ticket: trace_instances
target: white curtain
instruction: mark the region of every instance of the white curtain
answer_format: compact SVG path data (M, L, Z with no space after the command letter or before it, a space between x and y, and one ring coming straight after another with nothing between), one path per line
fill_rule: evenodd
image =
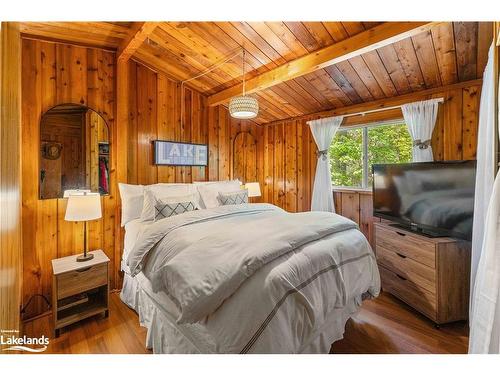
M498 173L492 186L494 171L494 143L497 141L494 136L495 115L495 90L493 58L494 44L490 49L488 62L483 77L483 84L480 105L476 187L474 213L473 244L471 271L471 297L469 353L500 353L500 190L500 176Z
M470 317L473 313L473 293L477 269L481 253L483 242L485 222L488 207L494 183L495 159L495 145L494 141L495 133L495 118L494 113L495 101L493 67L493 47L490 47L489 59L483 75L483 85L480 99L477 154L477 160L475 192L472 244L471 269L471 279Z
M343 116L326 118L310 121L308 123L311 129L312 134L318 149L318 156L316 172L313 189L311 207L311 211L322 211L335 212L331 180L330 161L328 152L331 142L342 122Z
M439 99L432 99L430 100L417 102L406 104L401 106L404 119L408 127L409 132L413 142L412 154L414 162L418 162L433 161L433 157L431 145L432 132L434 128L438 110Z

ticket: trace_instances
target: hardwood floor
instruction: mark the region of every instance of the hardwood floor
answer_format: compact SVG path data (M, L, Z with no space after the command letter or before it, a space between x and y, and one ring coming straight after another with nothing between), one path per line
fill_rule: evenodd
M439 329L435 328L434 323L388 293L382 292L377 299L364 302L362 308L357 316L348 321L343 339L333 344L331 352L341 354L427 354L431 353L438 354L460 354L467 353L468 347L468 322L459 322L442 325Z
M348 322L344 339L335 343L332 347L332 353L374 354L391 353L467 353L468 329L466 321L445 325L439 329L435 328L432 322L388 294L383 293L376 300L365 301L359 314ZM63 329L59 338L54 339L52 335L50 314L24 324L24 333L29 336L36 337L43 334L51 338L47 353L133 353L142 354L151 352L145 348L146 330L139 326L137 314L120 301L118 293L112 293L110 300L110 314L108 319L94 317Z
M111 293L109 303L110 311L107 320L98 315L62 329L59 337L54 339L50 314L24 324L24 334L33 337L37 337L43 334L51 339L46 353L91 354L104 354L108 353L115 354L143 354L152 352L145 348L146 336L146 329L139 325L137 314L120 300L119 293Z

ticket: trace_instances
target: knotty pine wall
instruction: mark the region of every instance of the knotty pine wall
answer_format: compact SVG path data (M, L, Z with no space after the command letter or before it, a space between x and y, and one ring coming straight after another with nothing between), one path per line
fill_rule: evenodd
M116 124L116 58L114 53L98 49L27 39L22 39L22 164L23 279L22 298L24 305L33 294L42 294L51 299L51 259L78 253L83 250L83 224L63 221L67 201L63 199L39 200L38 190L39 156L39 125L42 114L55 105L65 103L74 103L86 105L100 113L109 124L111 145L110 195L102 198L103 218L90 224L89 231L89 249L102 248L110 259L111 289L121 289L122 277L120 270L121 247L115 239L123 237L123 230L119 226L120 210L117 206L117 193L116 173L117 151L116 142L118 130ZM233 121L225 107L207 108L206 97L186 87L184 98L184 123L181 122L181 91L179 83L135 61L129 61L127 65L129 76L127 138L126 155L126 181L135 184L150 184L160 182L184 182L227 179L233 176L233 140L241 130L250 133L259 140L261 128L251 121ZM153 150L151 142L156 139L174 140L199 143L209 143L209 167L173 167L153 165ZM22 318L26 319L46 311L47 307L41 298L35 298ZM256 169L262 172L262 167L255 165L248 167Z
M0 29L0 169L0 308L0 329L7 330L20 330L19 308L21 301L21 281L22 256L21 245L22 241L20 212L21 204L21 196L20 192L21 182L20 148L21 130L21 73L20 58L21 54L20 31L19 23L13 22L0 22Z
M35 40L22 39L22 213L23 235L23 277L22 300L24 305L33 294L42 294L50 298L52 281L51 266L51 259L74 254L83 251L83 224L63 221L67 200L62 199L39 200L39 163L40 119L43 113L57 104L72 103L85 105L97 111L106 121L110 130L110 140L113 145L116 139L115 112L115 54L103 50ZM115 174L116 149L111 146L110 195L102 198L102 219L91 223L89 227L89 248L102 248L111 261L111 287L116 288L117 270L119 262L115 254L114 244L116 200L117 188ZM22 318L27 318L45 311L47 307L41 298L35 298Z
M128 65L129 71L129 115L127 171L128 182L136 184L151 184L161 182L186 182L214 180L224 180L233 178L234 139L241 132L249 132L256 140L261 137L262 128L251 121L237 120L231 118L226 108L222 106L207 107L205 96L189 88L185 88L182 96L180 84L170 79L160 72L156 72L137 62L131 60ZM184 142L209 143L209 162L207 167L187 167L157 166L153 165L153 151L151 144L154 139L172 140ZM257 164L249 167L261 172L262 168ZM262 153L260 143L257 142L257 153ZM183 97L185 105L182 110L180 104ZM185 117L181 122L181 115Z
M292 212L309 210L316 165L316 146L306 122L322 116L315 115L294 119L270 123L263 126L263 140L264 148L263 161L264 175L261 181L263 188L263 200L277 205ZM478 116L481 85L475 80L472 85L441 91L434 91L431 95L417 96L407 101L424 100L433 97L443 97L445 101L440 106L432 140L432 146L435 160L464 160L475 159L476 155ZM357 222L367 237L372 240L372 222L377 219L372 217L372 209L371 192L366 192L339 190L334 193L335 204L337 212ZM390 110L360 117L345 118L343 126L355 125L365 122L389 120L402 117L401 110ZM350 108L349 112L354 113L368 108L364 104ZM389 107L397 103L388 98L382 106Z

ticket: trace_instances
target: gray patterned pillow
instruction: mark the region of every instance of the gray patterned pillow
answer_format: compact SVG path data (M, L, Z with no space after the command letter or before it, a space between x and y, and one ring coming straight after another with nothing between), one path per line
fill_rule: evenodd
M248 203L248 191L249 190L246 189L242 190L237 190L239 191L225 193L219 192L218 199L222 206L223 205L232 205L243 204Z
M163 203L160 200L155 206L155 214L154 221L156 221L168 217L174 216L183 213L191 211L196 210L195 204L191 201L187 202Z

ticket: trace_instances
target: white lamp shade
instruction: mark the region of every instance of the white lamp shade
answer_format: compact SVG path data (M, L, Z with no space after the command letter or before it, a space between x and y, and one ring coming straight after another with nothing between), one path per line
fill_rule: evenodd
M102 217L101 208L101 201L100 194L96 193L88 193L83 195L80 194L76 195L70 195L68 198L68 202L65 215L65 221L87 221L94 220L98 219Z
M241 119L250 119L254 118L258 115L259 109L258 101L254 98L249 96L244 95L231 98L229 104L229 110L231 117Z
M261 195L260 185L259 182L250 182L245 184L245 187L248 191L248 197L260 197Z

